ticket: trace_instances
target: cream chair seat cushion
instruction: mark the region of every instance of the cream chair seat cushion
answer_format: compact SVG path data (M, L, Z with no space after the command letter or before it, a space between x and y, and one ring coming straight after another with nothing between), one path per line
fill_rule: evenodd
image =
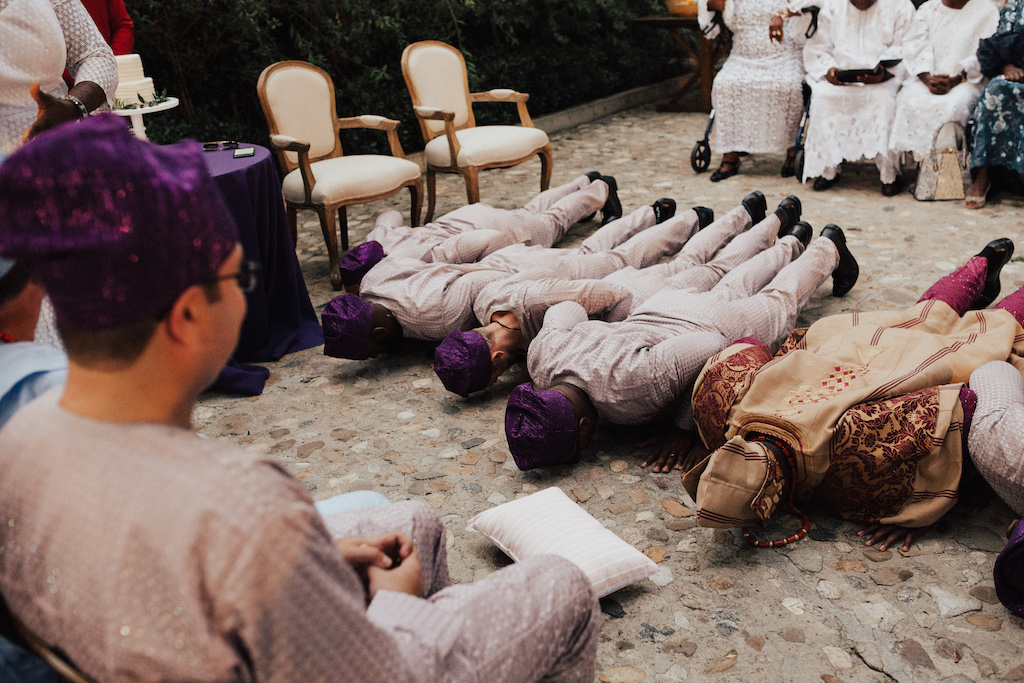
M392 192L406 183L420 177L421 170L418 164L407 159L381 155L352 155L312 162L311 169L316 182L312 192L312 202L319 204L343 202ZM282 189L286 201L294 203L305 202L305 193L299 169L295 169L286 176L282 183Z
M498 125L488 125L456 131L456 137L460 145L458 156L458 167L480 166L520 159L538 151L549 143L547 133L536 128ZM450 166L450 150L447 138L442 135L430 141L425 147L425 156L428 163L435 166L445 167Z

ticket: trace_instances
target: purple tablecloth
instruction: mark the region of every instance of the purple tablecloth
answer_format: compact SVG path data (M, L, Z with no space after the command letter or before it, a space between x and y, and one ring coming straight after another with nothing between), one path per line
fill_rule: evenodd
M232 361L211 388L235 393L260 394L269 373L265 368L239 365L246 362L274 361L286 354L323 344L323 332L309 298L290 235L279 180L269 150L261 146L244 143L240 147L255 147L254 157L234 159L232 150L207 151L203 156L239 228L240 238L246 257L259 261L262 269L260 283L255 291L247 295L248 310Z

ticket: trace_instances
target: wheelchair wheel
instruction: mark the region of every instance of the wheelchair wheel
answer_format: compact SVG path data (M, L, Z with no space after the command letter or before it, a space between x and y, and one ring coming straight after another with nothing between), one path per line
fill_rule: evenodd
M805 158L804 149L801 148L796 151L794 161L795 179L799 182L803 182L803 174Z
M690 162L692 167L695 172L700 173L705 171L709 168L711 157L711 151L708 142L703 140L696 143L691 152Z

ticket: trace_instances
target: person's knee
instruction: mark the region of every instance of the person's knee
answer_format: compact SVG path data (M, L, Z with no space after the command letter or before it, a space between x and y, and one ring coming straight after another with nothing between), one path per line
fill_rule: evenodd
M432 545L444 545L446 531L443 522L434 508L423 500L411 500L396 504L403 506L405 514L409 516L411 527L416 529L416 535L423 539L429 539Z
M563 596L563 608L569 610L579 619L589 619L591 614L597 607L597 598L591 581L584 571L576 564L562 557L554 555L544 555L528 559L519 564L531 575L531 583L537 585L558 585L559 594Z

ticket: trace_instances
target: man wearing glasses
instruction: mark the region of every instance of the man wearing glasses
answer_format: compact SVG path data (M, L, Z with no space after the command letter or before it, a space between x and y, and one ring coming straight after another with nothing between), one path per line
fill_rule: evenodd
M195 145L160 147L137 140L110 114L50 133L20 150L0 168L0 254L26 260L52 300L69 357L68 382L21 409L0 432L0 492L6 523L0 526L0 593L17 620L94 680L331 681L593 680L599 615L592 587L581 570L561 558L540 557L496 572L473 586L448 587L444 526L430 506L418 500L320 518L302 485L276 465L228 444L202 438L189 428L196 397L215 377L235 347L246 306L241 285L252 284L231 219Z

